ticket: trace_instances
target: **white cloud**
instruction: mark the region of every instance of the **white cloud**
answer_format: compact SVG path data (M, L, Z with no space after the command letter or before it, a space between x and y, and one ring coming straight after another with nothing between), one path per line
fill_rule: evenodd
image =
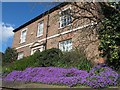
M13 37L14 34L13 31L14 30L13 25L2 22L1 24L0 22L0 28L1 26L0 31L0 35L1 37L0 38L3 43L6 43L7 42L9 38Z

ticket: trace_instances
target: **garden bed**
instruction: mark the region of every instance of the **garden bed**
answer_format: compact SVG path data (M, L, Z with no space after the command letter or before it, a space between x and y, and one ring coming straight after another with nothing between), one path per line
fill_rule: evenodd
M79 70L75 68L66 68L68 69L64 68L52 67L37 67L33 68L31 67L27 68L23 71L14 71L8 74L3 80L6 81L19 81L32 83L36 83L36 82L38 83L54 85L63 85L71 87L77 86L78 85L89 86L93 88L102 88L112 86L117 86L118 84L118 73L113 70L105 65L98 65L94 67L88 72L84 70Z

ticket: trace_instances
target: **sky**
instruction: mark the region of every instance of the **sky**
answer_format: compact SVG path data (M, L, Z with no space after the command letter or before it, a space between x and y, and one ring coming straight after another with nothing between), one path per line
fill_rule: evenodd
M0 26L2 26L2 28L0 28L1 29L0 32L0 36L2 36L2 38L0 38L0 42L1 40L0 45L2 45L2 47L0 47L0 52L5 52L6 48L8 47L12 47L12 44L14 35L13 30L18 27L30 20L34 18L44 12L48 10L58 4L59 4L58 2L54 3L46 2L37 2L39 3L33 2L2 2L2 21L0 21Z

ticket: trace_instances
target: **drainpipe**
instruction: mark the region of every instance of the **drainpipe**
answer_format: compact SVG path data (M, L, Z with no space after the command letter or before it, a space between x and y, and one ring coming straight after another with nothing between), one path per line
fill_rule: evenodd
M49 10L48 12L47 23L46 34L45 47L45 51L47 48L47 40L48 34L49 22Z

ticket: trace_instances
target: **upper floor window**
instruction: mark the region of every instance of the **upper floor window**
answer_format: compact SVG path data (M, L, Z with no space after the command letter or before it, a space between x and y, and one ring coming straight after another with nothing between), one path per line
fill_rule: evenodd
M37 38L38 37L40 36L43 35L43 29L44 25L43 21L40 21L38 24Z
M25 30L22 30L21 35L21 39L20 43L22 43L26 41L26 39L27 29L23 29Z
M70 8L68 9L67 9L63 11L60 12L60 29L61 27L65 27L65 26L70 24L72 21L72 16L70 14L70 10L71 12Z
M70 51L72 48L72 39L68 39L70 40L63 41L59 43L59 49L62 51Z

